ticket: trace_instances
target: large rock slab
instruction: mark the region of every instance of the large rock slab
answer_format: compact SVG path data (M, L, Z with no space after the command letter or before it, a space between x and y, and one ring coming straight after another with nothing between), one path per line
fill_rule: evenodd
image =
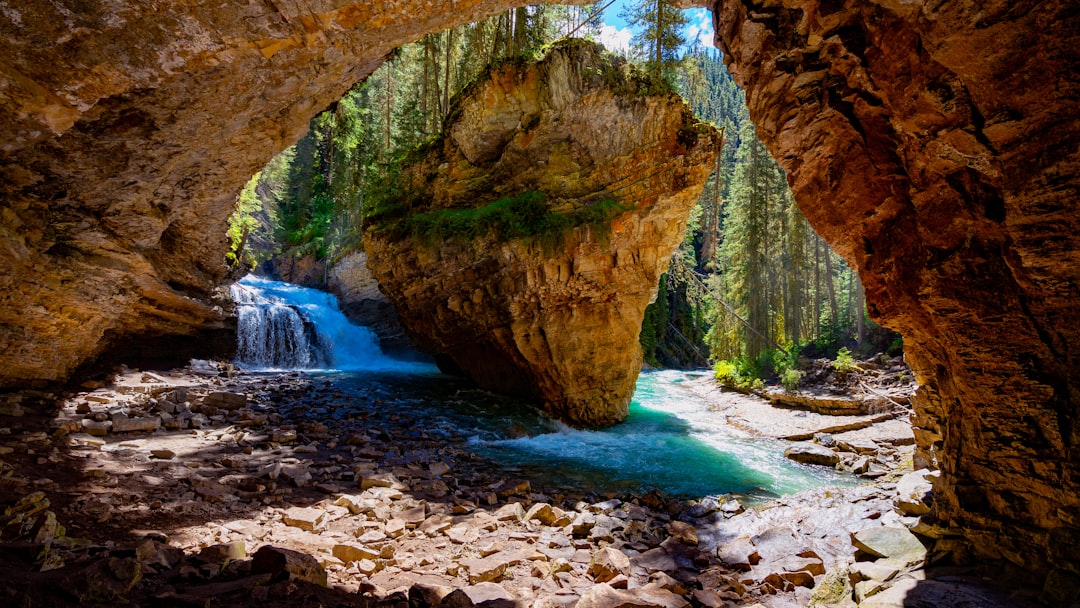
M417 345L486 388L539 400L551 414L575 425L598 426L624 419L642 359L638 337L646 305L655 298L658 280L683 234L689 213L707 178L719 139L717 131L694 120L683 102L673 93L658 93L624 62L591 43L572 41L556 45L539 63L505 64L482 76L452 110L443 140L406 168L393 196L376 204L380 211L367 219L364 241L369 267ZM489 225L473 219L501 206L519 210L517 219Z
M882 558L909 565L922 563L926 557L926 549L916 536L906 528L885 526L861 530L852 534L852 544L859 549L877 558Z
M835 466L839 461L839 456L834 450L811 442L800 442L790 446L785 450L784 455L787 459L806 464L811 464L825 466Z

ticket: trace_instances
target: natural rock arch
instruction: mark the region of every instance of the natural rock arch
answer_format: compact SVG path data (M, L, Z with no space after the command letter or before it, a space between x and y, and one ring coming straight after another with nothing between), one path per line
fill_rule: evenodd
M1077 200L1080 14L1070 2L835 0L814 2L717 0L713 8L720 45L746 91L758 132L788 171L797 199L814 226L861 273L874 316L905 334L908 357L922 384L914 418L921 459L942 467L937 516L972 542L957 545L1022 566L1035 577L1080 575L1080 492L1078 459L1080 386L1076 344L1080 344L1080 217ZM0 367L0 388L65 379L79 365L133 338L199 335L223 327L224 318L206 299L223 275L224 223L241 182L305 130L308 119L369 73L394 46L523 3L515 0L460 0L449 6L404 0L371 3L255 1L211 7L184 0L144 0L113 9L93 2L13 0L0 13Z

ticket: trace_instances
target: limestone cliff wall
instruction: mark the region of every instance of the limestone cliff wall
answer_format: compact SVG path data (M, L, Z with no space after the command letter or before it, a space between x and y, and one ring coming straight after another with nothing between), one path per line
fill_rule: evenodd
M1078 288L1080 284L1080 215L1077 211L1080 126L1078 122L1080 14L1070 2L955 1L938 3L881 1L764 2L721 0L713 5L718 41L737 80L746 86L748 104L758 132L788 172L796 198L815 229L861 273L872 316L904 334L906 356L921 385L913 416L922 461L942 468L936 517L974 543L943 542L941 546L1011 560L1035 578L1054 568L1080 575L1080 463L1080 392Z
M204 336L228 331L228 320L211 298L213 288L224 278L225 224L242 184L274 155L301 137L310 119L373 71L391 50L422 35L490 15L515 3L505 0L462 0L451 3L404 0L357 2L347 0L200 2L189 0L134 0L123 2L5 0L0 11L0 253L0 388L65 379L77 367L112 348L123 348L151 336Z
M623 420L641 364L639 335L645 307L656 295L658 280L683 235L689 212L705 182L719 144L717 131L694 120L685 104L674 93L648 93L649 82L633 74L626 63L587 42L559 45L540 62L525 66L509 64L494 70L457 103L443 142L407 168L398 187L403 197L382 205L409 207L374 221L364 235L369 267L420 348L446 358L485 388L539 399L550 413L573 424L594 426ZM419 214L446 209L472 209L528 192L541 192L556 213L573 214L609 198L628 209L601 223L586 223L541 237L501 238L497 231L435 240L393 229Z

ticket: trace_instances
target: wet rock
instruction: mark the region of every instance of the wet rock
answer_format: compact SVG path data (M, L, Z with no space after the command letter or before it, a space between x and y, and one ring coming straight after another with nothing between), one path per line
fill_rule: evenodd
M916 536L910 532L906 527L872 527L851 534L852 543L855 547L874 557L894 560L909 565L919 564L925 561L926 555L926 549Z
M620 575L629 576L631 572L630 560L623 552L611 547L604 547L594 553L588 567L587 573L595 581L599 583L606 583Z
M286 574L290 579L310 582L325 587L327 583L327 573L314 557L297 551L269 545L264 545L253 556L251 566L252 574L269 574L276 578Z
M794 444L786 449L784 453L785 457L800 463L827 466L835 466L840 460L839 456L832 450L820 445L808 442L802 442Z

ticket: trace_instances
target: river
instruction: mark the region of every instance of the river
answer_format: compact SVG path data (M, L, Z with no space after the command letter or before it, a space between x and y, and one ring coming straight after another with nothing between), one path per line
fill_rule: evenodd
M402 417L450 445L460 445L500 464L505 471L520 473L549 487L568 486L597 493L642 492L655 488L672 497L693 498L731 494L752 502L817 486L854 484L853 478L828 469L797 464L783 457L784 442L753 437L730 425L705 400L684 387L685 382L700 378L707 372L645 371L640 375L628 418L623 423L596 430L578 430L546 417L526 403L471 387L465 380L441 374L432 364L391 358L381 353L371 331L348 323L331 294L248 276L232 289L240 310L239 365L256 370L302 369L316 381L330 384L346 398L329 415L333 417ZM289 357L283 358L269 351L288 344Z

